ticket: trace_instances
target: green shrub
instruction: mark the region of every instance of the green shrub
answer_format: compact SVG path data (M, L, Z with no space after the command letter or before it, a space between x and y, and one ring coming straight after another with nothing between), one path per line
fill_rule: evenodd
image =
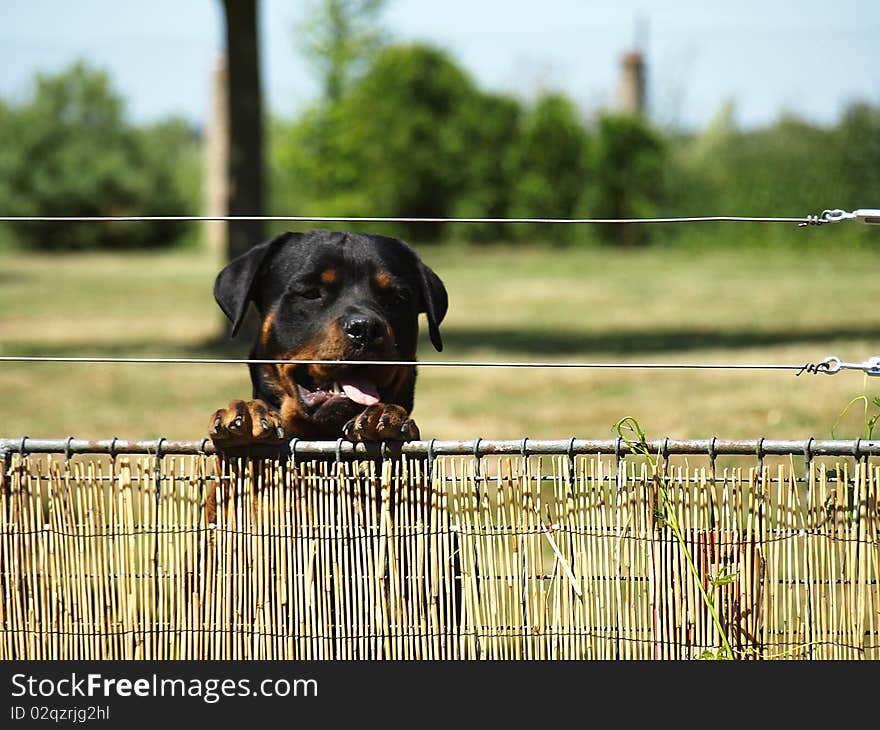
M634 117L619 115L605 115L600 118L590 153L590 166L594 182L586 192L586 207L591 217L613 219L657 217L665 198L667 147L664 138L645 122ZM628 246L645 243L652 232L648 226L640 224L600 224L597 229L598 235L606 241Z
M59 75L37 76L32 97L19 106L5 105L0 109L0 137L11 142L0 147L0 206L6 215L35 217L50 216L102 216L177 215L195 212L198 200L198 141L184 123L171 120L140 130L125 120L122 98L112 89L108 75L79 63ZM173 245L184 232L187 225L176 222L126 223L87 223L19 222L11 227L21 246L37 249L136 248Z
M517 218L569 218L580 217L580 208L584 193L593 177L588 158L590 138L585 126L574 104L565 96L558 94L544 94L527 113L519 135L512 145L511 204L509 214ZM509 231L510 237L531 241L540 240L562 241L581 238L570 225L518 224Z

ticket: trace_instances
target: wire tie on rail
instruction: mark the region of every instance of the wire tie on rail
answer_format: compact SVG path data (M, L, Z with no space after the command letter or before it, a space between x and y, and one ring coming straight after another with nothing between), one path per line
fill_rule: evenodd
M481 455L479 450L480 442L482 441L482 437L477 437L474 442L473 451L474 462L475 480L477 482L481 481L482 477L481 472Z
M524 460L528 458L528 453L527 449L528 437L524 437L521 442L520 450L521 456Z
M568 449L567 450L569 470L569 479L568 477L569 488L573 491L575 479L575 437L572 436L569 441Z
M64 456L65 464L69 463L71 456L71 443L74 437L70 434L65 441Z
M427 445L426 452L427 464L426 466L428 487L433 483L433 472L435 456L434 451L434 445L437 438L432 438Z
M164 437L160 437L157 442L156 449L156 468L157 478L161 471L161 459L163 458L162 451L163 444L167 439Z
M154 477L156 484L156 490L155 503L158 514L158 509L161 499L162 462L163 457L162 452L163 443L167 440L165 437L160 437L157 442L156 451L156 461ZM155 527L158 531L158 520Z
M289 443L289 448L291 459L291 468L295 471L297 466L296 455L296 446L300 439L297 437L293 437Z
M813 457L812 449L813 437L809 437L805 444L804 449L804 456L807 466L809 467Z
M669 437L664 437L664 438L660 452L662 456L663 475L664 479L668 478L670 469L669 454L669 446L668 448Z
M119 437L113 436L110 443L108 451L109 457L110 455L111 460L115 462L116 456L116 443Z
M810 484L811 466L813 457L812 449L813 437L809 437L805 443L803 452L805 461L804 468L804 481L807 490L807 494L809 494Z

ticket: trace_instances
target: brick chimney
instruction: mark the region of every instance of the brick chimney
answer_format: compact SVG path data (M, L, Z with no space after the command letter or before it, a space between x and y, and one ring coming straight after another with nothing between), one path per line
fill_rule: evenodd
M621 64L621 72L618 90L618 109L621 113L636 116L643 116L645 109L645 96L646 92L645 73L645 64L642 54L638 51L631 51L624 55Z

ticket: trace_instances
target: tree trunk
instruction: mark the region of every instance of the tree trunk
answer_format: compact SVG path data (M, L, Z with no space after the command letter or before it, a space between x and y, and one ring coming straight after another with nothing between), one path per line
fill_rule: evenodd
M228 186L228 215L263 215L263 132L258 33L258 0L223 0L226 28L226 49L228 84L228 127L229 131ZM261 241L263 237L263 223L256 221L232 221L229 226L227 255L230 260Z

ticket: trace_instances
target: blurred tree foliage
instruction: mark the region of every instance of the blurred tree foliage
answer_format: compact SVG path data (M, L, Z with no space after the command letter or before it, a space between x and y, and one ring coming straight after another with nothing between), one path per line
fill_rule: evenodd
M174 215L198 210L199 146L194 134L182 121L172 119L138 129L126 121L121 97L112 88L108 74L79 63L58 74L37 76L32 97L20 105L0 105L0 138L9 141L0 147L0 208L9 216L89 216ZM134 248L175 244L187 227L179 222L134 223L46 223L22 222L11 227L21 245L36 249Z
M567 216L576 212L585 183L589 135L571 102L560 95L546 95L528 110L512 97L481 92L466 73L443 51L426 45L416 44L385 47L364 75L355 80L339 100L325 98L289 126L276 120L273 137L273 188L278 212L293 204L335 215L413 217L448 217ZM436 240L451 232L437 223L387 227L390 231L425 240ZM454 234L482 240L510 235L510 228L499 225L469 225L452 229ZM523 238L536 230L520 229L518 235Z
M302 203L331 215L415 217L449 217L469 179L468 162L476 111L472 107L478 95L468 77L444 53L426 46L393 46L383 50L366 73L338 100L325 99L294 122L276 143L275 151L284 180L274 182L277 190L299 189ZM440 226L421 226L420 236L430 239L439 237Z
M512 159L508 181L511 193L508 215L519 218L562 218L581 217L584 193L595 183L589 165L590 136L574 104L561 94L544 94L524 113L518 134L511 138L509 153ZM544 239L559 242L570 240L575 227L563 224L548 226L518 224L509 231L509 235L524 240Z
M381 0L323 0L318 25L325 40L335 37L341 42L310 45L311 60L324 70L334 68L344 83L326 83L324 97L294 121L274 120L271 144L273 212L318 212L324 215L483 218L626 218L727 215L799 217L830 207L863 207L880 196L880 110L864 104L853 106L834 128L820 127L788 115L764 129L739 129L733 104L726 104L707 128L694 132L657 128L644 119L604 112L588 119L568 97L546 92L531 102L480 90L466 71L442 50L419 44L386 46L377 52L375 22ZM655 241L712 241L714 245L778 242L805 243L812 234L797 228L755 224L690 226L464 224L386 226L387 232L421 240L601 242L630 246ZM848 242L871 235L863 228L832 236Z
M585 190L590 218L637 218L658 216L661 202L666 198L664 173L667 161L666 146L662 138L642 120L628 116L607 115L600 118L591 152L589 165L596 182ZM596 229L603 240L629 246L646 242L650 229L645 226L629 224L601 224Z
M820 213L823 209L871 207L880 195L880 109L864 104L851 105L835 127L821 127L791 116L783 116L772 125L754 130L742 130L736 125L734 104L728 101L705 130L689 136L670 135L671 158L669 164L671 182L667 209L670 215L727 215L796 217ZM812 237L825 243L851 243L869 240L877 235L867 226L845 226L817 235L817 229L799 229L795 226L771 227L756 223L718 229L713 238L718 245L739 245L753 241L802 245Z
M484 92L445 51L421 44L391 45L378 49L362 43L339 64L341 86L327 85L325 95L295 119L271 119L269 158L273 213L287 215L491 218L611 218L727 215L800 217L829 208L875 207L880 199L880 107L854 103L834 126L818 126L788 115L761 129L740 129L732 102L724 106L710 124L700 131L660 130L644 120L609 113L587 118L571 99L559 93L544 93L529 102L507 95ZM197 212L201 173L199 140L184 122L173 119L138 128L126 120L122 101L106 74L79 63L61 74L37 77L32 97L19 104L0 103L0 174L0 210L6 215L152 215ZM447 240L635 244L657 241L701 245L804 244L812 240L828 245L876 241L876 230L866 226L800 229L795 225L598 226L495 224L369 226L416 241ZM185 224L171 222L150 224L20 224L14 235L25 246L44 249L125 248L172 244L180 240ZM371 14L381 2L336 3ZM354 35L369 36L366 19Z
M336 101L340 99L354 76L361 72L382 46L382 39L386 34L379 24L379 18L386 0L321 0L313 3L306 21L300 29L301 44L307 58L315 68L321 80L325 98Z

